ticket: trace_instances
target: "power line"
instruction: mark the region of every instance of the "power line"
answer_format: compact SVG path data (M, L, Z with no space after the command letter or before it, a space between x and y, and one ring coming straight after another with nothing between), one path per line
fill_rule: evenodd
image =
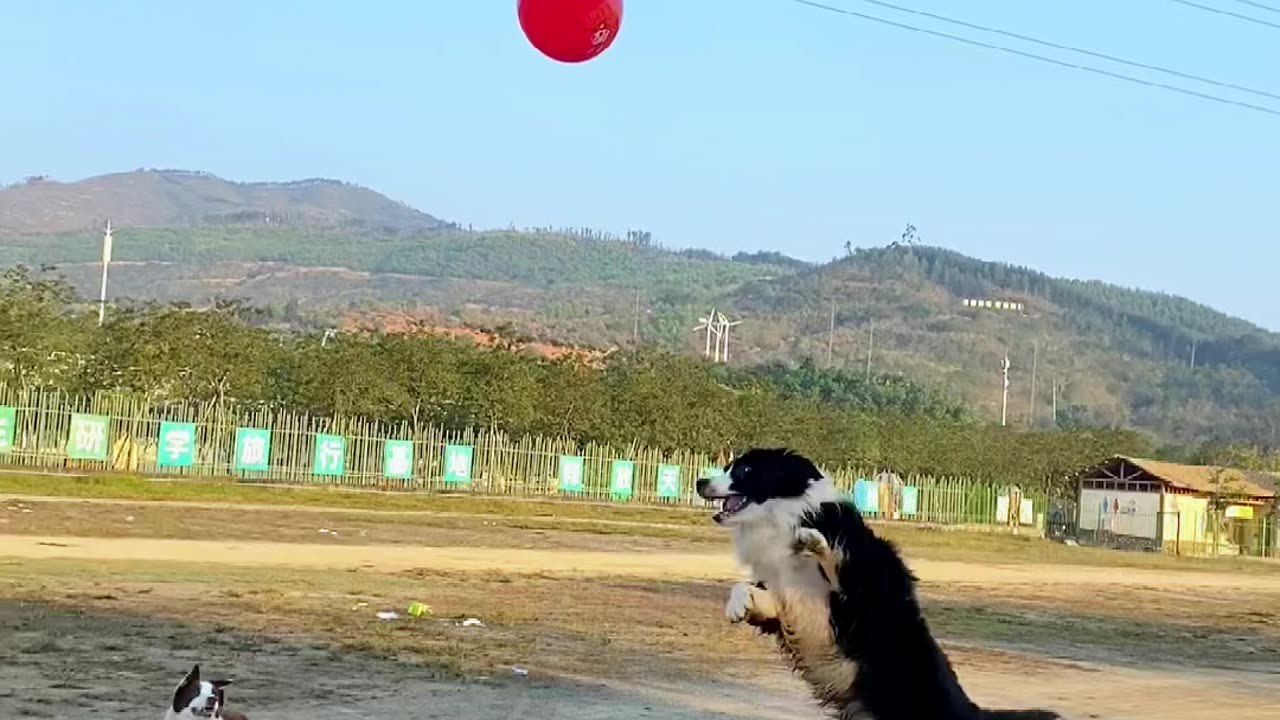
M905 7L881 0L860 0L866 3L963 27L1012 38L1059 50L1072 52L1146 70L1151 71L1269 98L1280 100L1280 94L1216 80L1155 65L1148 64L1074 46L1061 44L1010 31L968 22L963 20Z
M918 32L981 48L1002 52L1066 68L1100 75L1136 84L1165 90L1210 101L1239 107L1280 117L1280 109L1266 107L1154 81L1147 80L1087 65L1078 64L1012 48L980 41L935 30L920 27L825 4L811 0L789 0L795 3L830 12L857 18L914 32Z
M1280 24L1272 22L1244 14L1195 2L1191 0L1170 0L1169 1L1183 5L1212 13L1226 16L1257 24L1270 27L1276 29L1280 29Z
M1270 5L1252 0L1234 0L1237 2L1271 12L1280 14L1280 7Z

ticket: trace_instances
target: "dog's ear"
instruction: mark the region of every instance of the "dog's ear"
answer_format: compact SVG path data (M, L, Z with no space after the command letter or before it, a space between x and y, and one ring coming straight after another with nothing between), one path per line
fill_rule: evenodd
M180 713L183 709L187 708L194 699L199 696L201 685L199 664L195 664L184 678L175 691L172 703L174 713Z
M229 685L233 684L233 680L229 679L216 679L211 681L211 683L215 689L222 689Z

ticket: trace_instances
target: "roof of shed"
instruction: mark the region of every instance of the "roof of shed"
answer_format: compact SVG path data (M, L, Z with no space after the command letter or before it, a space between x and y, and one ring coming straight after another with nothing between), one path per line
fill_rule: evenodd
M1099 469L1121 462L1130 464L1173 487L1199 492L1212 493L1218 492L1255 498L1276 498L1280 476L1270 473L1215 466L1188 465L1128 456L1117 456L1097 467Z

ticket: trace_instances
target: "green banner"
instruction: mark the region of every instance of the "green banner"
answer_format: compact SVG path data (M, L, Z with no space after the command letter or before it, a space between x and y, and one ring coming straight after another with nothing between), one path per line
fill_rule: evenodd
M270 470L271 436L270 430L255 428L237 428L235 447L235 470L239 472L265 472Z
M67 450L67 454L70 459L104 461L108 459L109 451L109 425L110 419L106 416L82 414L72 414Z
M0 454L10 453L14 448L16 433L16 408L5 406L0 408Z
M903 516L912 516L917 514L919 501L919 488L916 486L903 486L902 492L901 512Z
M470 484L472 480L473 447L464 445L448 445L445 449L445 463L444 482L452 484Z
M665 465L658 466L657 495L659 499L677 499L681 497L681 468L677 465Z
M196 427L194 423L172 422L162 422L159 431L159 445L157 458L159 467L177 467L184 468L194 465L196 436Z
M634 485L635 463L631 461L616 460L612 462L610 478L610 495L619 499L630 499L634 493Z
M391 479L409 480L413 478L414 464L414 447L412 441L387 440L384 444L384 454L383 463L384 477Z
M316 435L313 459L313 474L319 476L339 477L345 474L345 441L344 437L322 434Z
M584 465L584 458L577 456L560 456L559 461L559 487L562 492L571 493L581 493L585 491Z

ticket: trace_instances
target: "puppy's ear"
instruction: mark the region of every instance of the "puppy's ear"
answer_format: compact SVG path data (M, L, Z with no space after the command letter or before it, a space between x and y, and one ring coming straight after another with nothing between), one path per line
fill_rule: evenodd
M201 686L199 665L197 663L184 678L175 691L172 703L173 712L178 713L189 706L194 699L199 696Z
M211 681L211 683L215 689L222 689L229 685L233 684L233 680L229 679L216 679Z

